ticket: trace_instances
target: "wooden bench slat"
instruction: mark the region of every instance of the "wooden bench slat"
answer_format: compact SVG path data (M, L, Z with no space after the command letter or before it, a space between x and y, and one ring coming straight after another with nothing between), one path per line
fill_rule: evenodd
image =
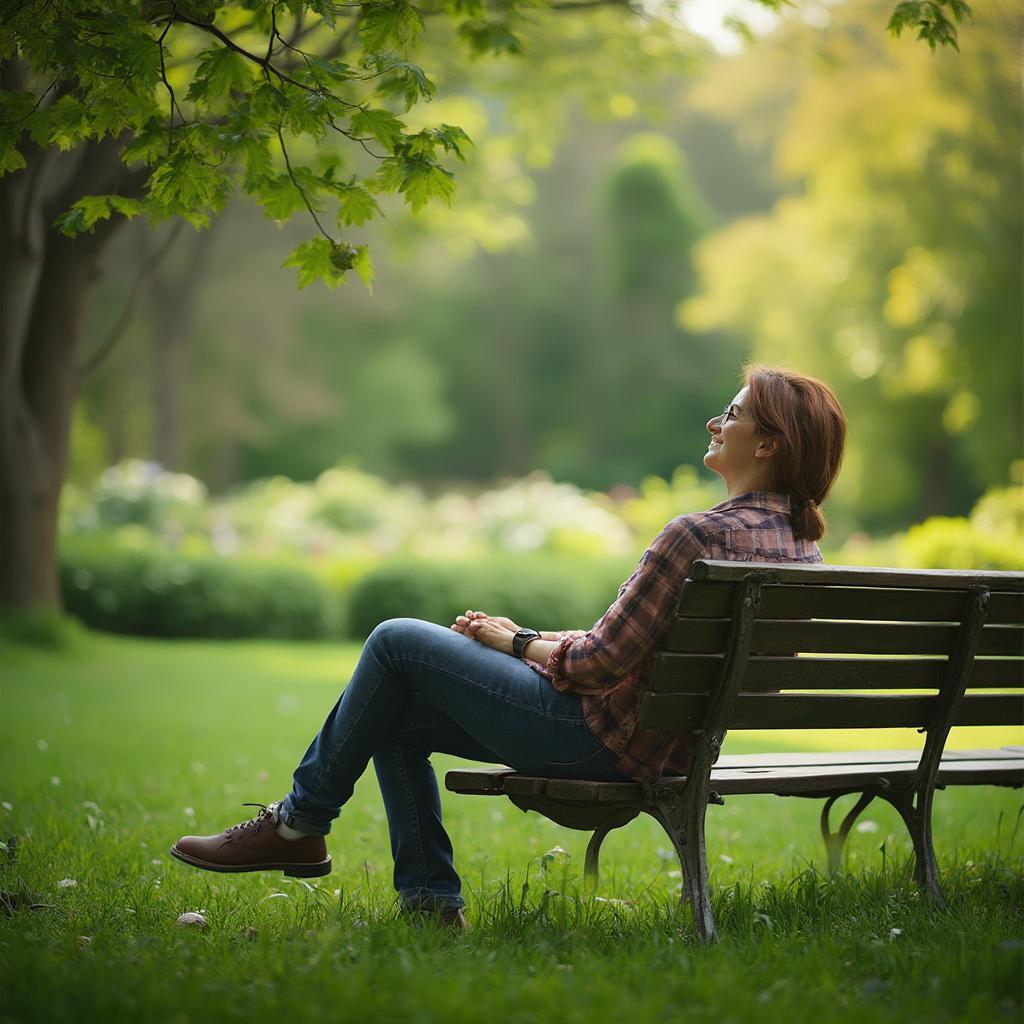
M751 648L753 654L790 654L797 652L860 654L949 655L953 650L959 631L958 625L942 624L773 620L761 619L754 626ZM717 653L725 650L731 628L730 619L676 619L672 622L662 644L666 651L683 653ZM997 625L982 629L978 653L984 655L1024 656L1024 627Z
M836 565L732 561L701 559L692 564L690 574L692 579L733 582L741 580L752 572L758 572L766 582L797 584L823 584L841 586L955 590L965 590L971 587L986 587L991 591L1024 593L1024 574L1018 572L989 570L910 570L879 567L841 566Z
M847 689L938 689L947 673L947 660L943 658L849 658L756 656L750 659L743 685L745 691L800 689L842 690ZM655 656L648 688L653 693L677 692L706 693L721 679L722 656L715 655L662 653ZM984 658L975 661L969 687L995 688L1024 686L1024 658Z
M901 695L864 696L848 695L740 694L736 699L730 719L730 729L828 729L898 727L924 727L933 719L939 698L933 696ZM695 730L702 724L708 698L703 695L648 693L643 700L640 712L640 724L649 729ZM1024 725L1024 698L1014 695L969 694L963 698L955 725Z
M739 755L732 759L739 763L715 766L709 784L722 795L777 793L784 796L863 787L882 777L893 780L910 778L916 770L919 751L866 751L878 755L859 764L839 760L840 755L827 755L832 763L800 763L769 765L752 764L760 755ZM955 751L943 757L937 781L941 785L997 785L1017 787L1024 785L1024 750L1017 754L1003 747L1003 750ZM547 779L543 795L556 800L607 803L636 801L644 796L639 783L584 780ZM472 775L480 775L481 788L489 783L492 774L486 770L453 770L446 775L446 788L454 792L504 795L508 792L472 787ZM521 789L516 783L527 778L531 791L538 780L530 776L518 776L510 769L502 769L504 781L511 784L511 794ZM686 779L682 777L663 781L659 785L683 787ZM797 759L817 755L801 753L781 756Z
M824 752L817 751L731 755L721 755L714 770L722 768L747 768L858 764L908 763L918 764L921 750L862 750L864 751ZM1004 747L988 749L944 751L941 763L967 761L986 761L999 760L1024 762L1024 747Z
M767 619L822 619L923 622L958 622L963 612L964 593L951 590L900 589L886 590L875 588L814 585L767 585L762 590L760 616ZM683 584L676 614L681 617L726 618L731 614L733 583L687 579ZM994 591L991 595L986 620L987 624L1018 624L1024 621L1024 594Z

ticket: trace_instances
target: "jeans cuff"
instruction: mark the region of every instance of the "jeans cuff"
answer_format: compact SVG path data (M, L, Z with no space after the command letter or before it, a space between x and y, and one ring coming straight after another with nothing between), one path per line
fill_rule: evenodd
M288 826L307 834L325 836L329 834L331 828L330 823L324 824L302 814L301 810L296 810L294 803L293 794L290 793L276 805L276 815L278 820Z
M418 891L411 893L400 893L400 911L404 913L422 912L427 913L439 913L449 910L465 908L465 899L459 895L438 895Z

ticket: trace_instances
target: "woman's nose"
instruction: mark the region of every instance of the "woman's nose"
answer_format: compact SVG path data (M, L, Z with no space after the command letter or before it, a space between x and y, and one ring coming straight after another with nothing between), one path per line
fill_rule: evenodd
M706 426L709 432L713 434L719 429L720 421L720 417L715 417L708 420Z

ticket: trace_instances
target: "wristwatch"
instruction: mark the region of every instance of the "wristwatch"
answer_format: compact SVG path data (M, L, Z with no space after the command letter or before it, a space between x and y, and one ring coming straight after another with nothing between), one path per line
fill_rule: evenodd
M512 652L514 657L521 659L526 645L532 640L541 638L540 632L527 628L525 629L520 629L515 633L512 643Z

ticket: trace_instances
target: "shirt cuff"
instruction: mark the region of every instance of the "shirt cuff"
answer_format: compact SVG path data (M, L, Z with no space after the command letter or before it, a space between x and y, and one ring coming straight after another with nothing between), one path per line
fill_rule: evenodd
M562 667L566 652L579 637L573 636L563 636L557 643L556 647L549 654L546 662L544 674L551 679L555 679L565 676Z

